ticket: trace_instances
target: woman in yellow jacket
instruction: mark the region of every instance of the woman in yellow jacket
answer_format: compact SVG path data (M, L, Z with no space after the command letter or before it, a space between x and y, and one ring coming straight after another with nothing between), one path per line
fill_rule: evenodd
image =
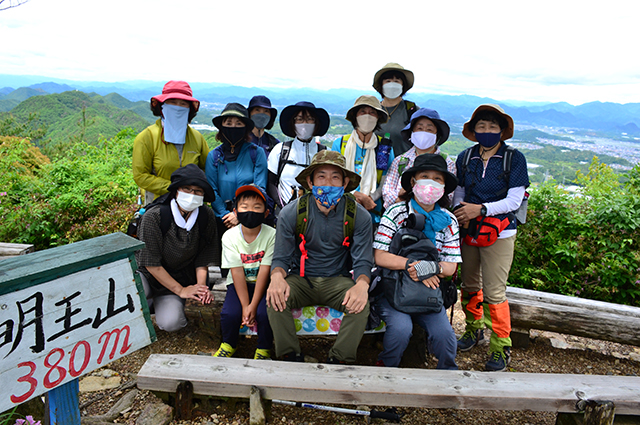
M192 96L192 91L188 83L181 81L172 81L165 84L161 94L151 98L150 106L154 115L160 117L155 123L144 130L135 138L133 150L133 176L137 185L145 191L145 205L149 203L162 194L167 193L170 183L170 176L177 169L191 163L195 164L204 171L209 148L203 136L188 125L196 115L199 108L200 102Z

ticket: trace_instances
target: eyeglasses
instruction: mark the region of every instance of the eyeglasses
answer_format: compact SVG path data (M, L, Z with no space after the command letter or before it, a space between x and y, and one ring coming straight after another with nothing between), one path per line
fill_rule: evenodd
M178 190L185 193L194 194L198 196L204 196L204 191L200 189L195 189L188 187L182 187L178 189Z
M311 117L295 117L294 119L294 123L297 124L308 123L313 124L316 122L315 118Z

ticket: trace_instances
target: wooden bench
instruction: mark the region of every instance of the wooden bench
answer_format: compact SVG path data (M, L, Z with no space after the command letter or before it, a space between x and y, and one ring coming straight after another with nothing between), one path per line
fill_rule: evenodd
M34 245L30 244L5 243L4 243L0 243L0 259L2 259L20 255L23 255L34 252Z
M512 336L514 346L527 347L530 329L545 330L559 333L615 342L630 345L640 346L640 308L536 291L512 287L507 287L506 293L511 312Z
M640 377L582 375L511 373L385 368L379 367L300 363L186 355L152 354L138 373L138 388L148 390L175 394L179 384L188 382L193 395L251 398L251 387L257 388L261 398L268 400L276 399L302 402L407 407L491 410L524 410L574 413L583 411L590 412L589 406L608 406L609 414L640 415Z

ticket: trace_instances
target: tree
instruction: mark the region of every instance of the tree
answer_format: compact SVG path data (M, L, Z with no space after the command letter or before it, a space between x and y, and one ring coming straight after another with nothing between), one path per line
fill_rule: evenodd
M29 0L0 0L0 11L6 10L12 8L19 6L27 2Z

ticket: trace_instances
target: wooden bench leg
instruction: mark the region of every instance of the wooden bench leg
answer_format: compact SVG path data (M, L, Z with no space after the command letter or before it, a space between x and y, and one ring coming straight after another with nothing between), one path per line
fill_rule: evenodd
M525 349L529 347L530 337L530 329L512 328L510 336L512 341L512 346L515 348L521 348Z
M175 416L177 420L190 420L192 415L193 402L193 384L189 381L183 381L178 384L176 391L175 402Z
M252 386L250 392L250 425L265 425L266 422L265 411L259 388Z
M584 413L558 413L556 423L556 425L613 425L615 417L615 406L613 402L609 401L597 401L588 400L584 401L580 401L581 406L579 406L580 410L584 405Z

